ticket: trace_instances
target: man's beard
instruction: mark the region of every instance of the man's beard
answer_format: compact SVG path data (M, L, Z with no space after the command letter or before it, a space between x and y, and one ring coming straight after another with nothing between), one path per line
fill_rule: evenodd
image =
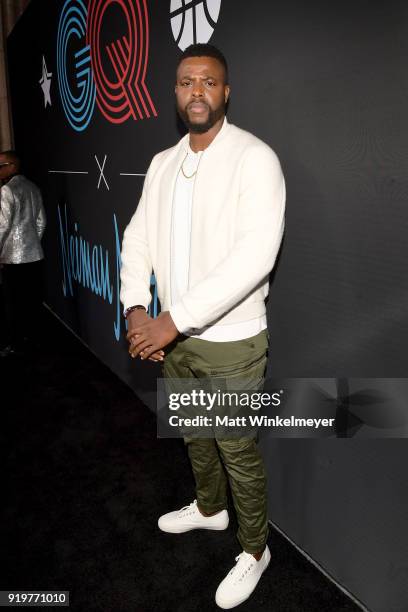
M221 105L221 106L214 110L207 105L208 109L208 120L202 123L195 123L190 121L187 111L178 107L177 108L178 113L180 117L189 131L189 132L199 134L204 133L214 126L217 121L224 115L225 111L225 105Z

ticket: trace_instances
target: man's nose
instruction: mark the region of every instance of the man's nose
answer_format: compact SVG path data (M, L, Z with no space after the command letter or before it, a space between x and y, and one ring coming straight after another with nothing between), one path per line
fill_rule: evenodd
M193 84L193 89L192 94L194 97L198 97L203 95L203 87L202 83L196 82L197 83Z

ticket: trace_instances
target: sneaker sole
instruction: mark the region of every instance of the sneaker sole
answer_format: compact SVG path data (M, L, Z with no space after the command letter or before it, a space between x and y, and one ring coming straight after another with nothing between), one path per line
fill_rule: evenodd
M203 526L193 526L181 529L173 528L175 529L169 528L164 528L159 525L158 526L161 531L168 533L172 533L177 534L184 533L190 531L199 529L206 530L214 530L218 531L224 530L228 528L228 524L225 526L212 526L214 527L207 526L209 527Z

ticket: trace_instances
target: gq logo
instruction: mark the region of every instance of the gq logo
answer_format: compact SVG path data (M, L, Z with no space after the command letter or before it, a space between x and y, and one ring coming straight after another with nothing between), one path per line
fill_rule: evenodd
M149 26L146 0L89 0L88 10L83 0L66 0L60 15L57 39L57 71L59 88L64 112L72 128L77 131L83 131L88 125L93 115L95 102L103 115L110 123L117 124L122 123L131 118L136 120L158 115L145 82L147 68L149 45ZM118 21L120 29L115 35L110 34L113 29L111 20L113 6L121 15Z

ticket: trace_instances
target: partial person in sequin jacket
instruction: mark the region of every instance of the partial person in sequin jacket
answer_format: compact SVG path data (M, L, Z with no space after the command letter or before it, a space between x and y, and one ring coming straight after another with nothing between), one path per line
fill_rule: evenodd
M1 356L6 356L20 349L30 335L38 338L38 334L29 332L38 331L41 299L42 271L42 261L44 257L41 241L46 225L46 218L40 189L20 172L20 161L16 152L11 150L0 153L0 181L2 185L0 192L0 265L2 269L2 284L6 315L3 327ZM30 318L33 322L29 330L22 328L21 323L27 308L30 312Z

